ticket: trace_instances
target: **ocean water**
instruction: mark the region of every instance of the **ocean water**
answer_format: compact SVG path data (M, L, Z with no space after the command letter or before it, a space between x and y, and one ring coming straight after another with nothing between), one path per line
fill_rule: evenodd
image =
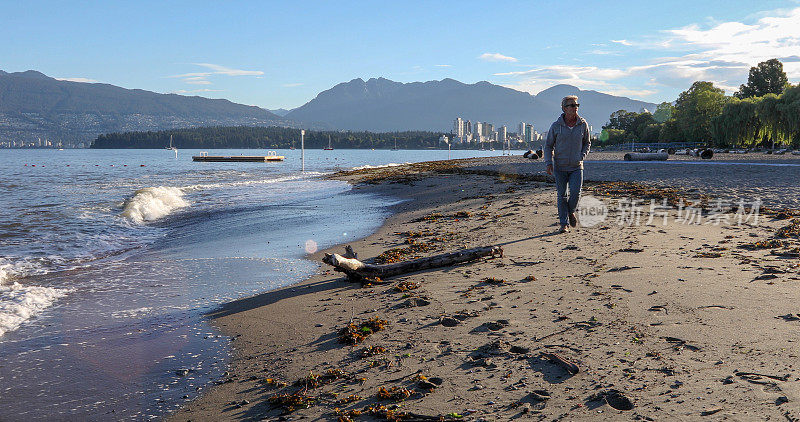
M181 150L177 158L167 150L12 150L0 150L0 393L0 420L139 420L157 418L194 398L214 380L222 378L229 358L228 341L205 322L201 315L223 303L296 283L318 270L318 264L302 259L307 252L366 236L381 224L393 199L353 193L346 183L321 179L324 174L341 169L447 159L448 151L307 150L305 172L300 172L300 150L277 151L288 158L282 163L193 163L190 157L200 151ZM500 151L451 151L452 158L499 155ZM255 150L216 150L211 155L255 155Z

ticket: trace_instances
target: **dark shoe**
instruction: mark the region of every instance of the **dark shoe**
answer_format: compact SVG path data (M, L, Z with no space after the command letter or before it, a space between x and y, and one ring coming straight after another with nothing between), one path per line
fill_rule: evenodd
M568 216L568 218L570 226L575 227L577 226L577 219L574 213L569 213Z
M569 227L566 225L562 225L564 226L560 226L559 233L565 233L569 232Z

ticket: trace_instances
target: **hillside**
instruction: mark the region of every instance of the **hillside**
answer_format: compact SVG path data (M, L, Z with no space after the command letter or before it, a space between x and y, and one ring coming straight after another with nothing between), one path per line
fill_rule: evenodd
M368 80L355 79L322 92L314 99L287 114L286 118L297 121L318 123L341 129L378 131L419 130L450 131L455 117L507 126L510 131L515 131L519 121L531 122L539 130L548 127L560 112L560 101L563 96L572 94L579 95L582 115L599 131L599 127L606 123L610 114L620 109L639 111L642 107L654 110L655 104L592 91L583 91L571 85L558 85L534 95L485 82L466 84L450 79L438 81L404 83L396 82L383 78L373 78Z
M195 126L240 125L287 125L284 119L261 108L233 103L227 100L185 96L174 94L161 94L138 89L127 89L107 84L60 81L35 71L8 73L0 71L0 139L30 140L39 137L66 141L87 142L102 133L141 130L155 130Z

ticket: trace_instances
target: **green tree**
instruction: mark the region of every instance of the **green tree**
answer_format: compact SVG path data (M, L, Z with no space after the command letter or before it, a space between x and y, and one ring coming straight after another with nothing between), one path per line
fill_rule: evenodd
M722 110L728 99L722 89L714 87L712 82L702 81L697 81L687 90L680 94L675 104L673 115L685 141L694 142L711 142L714 138L712 132L712 119L721 114Z
M788 80L786 74L783 70L783 64L777 59L771 59L764 62L760 62L756 67L750 67L747 84L741 85L739 91L734 94L735 97L740 98L759 97L771 93L779 96L788 85Z
M633 127L634 121L638 114L634 112L630 112L626 110L619 110L612 113L609 119L609 123L602 127L605 129L618 129L626 132L633 131Z
M663 124L657 123L653 123L648 125L642 130L642 134L639 139L646 142L658 142L659 138L661 130L662 130Z
M601 144L606 145L611 145L627 141L626 140L626 132L620 129L604 128L601 133L600 138Z
M712 119L712 130L716 145L724 146L741 146L748 147L759 141L763 126L757 112L759 99L757 98L749 98L741 100L734 98L724 106L721 114Z
M656 122L661 123L665 122L671 118L674 107L668 102L663 102L658 105L656 110L653 114L653 118L654 118Z
M647 127L652 124L656 123L655 119L654 119L652 114L648 112L644 112L636 114L631 125L631 131L637 140L644 140L644 133Z
M664 142L678 142L685 141L683 134L678 125L677 120L673 118L663 123L659 135L659 141Z
M800 147L800 84L794 86L790 86L785 90L781 96L781 103L777 107L780 113L782 114L787 135L791 138L792 145L796 147Z

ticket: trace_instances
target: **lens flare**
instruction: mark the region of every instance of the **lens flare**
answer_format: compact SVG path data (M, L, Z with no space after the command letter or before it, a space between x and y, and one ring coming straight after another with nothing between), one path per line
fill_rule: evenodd
M310 239L305 242L305 251L310 254L314 253L318 250L317 243Z

